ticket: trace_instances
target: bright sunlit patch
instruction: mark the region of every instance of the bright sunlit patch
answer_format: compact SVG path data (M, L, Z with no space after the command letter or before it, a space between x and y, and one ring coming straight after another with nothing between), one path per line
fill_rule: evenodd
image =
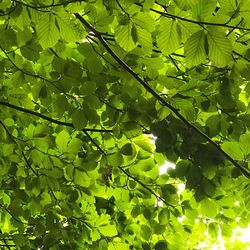
M250 242L250 223L246 229L238 227L233 231L233 235L231 239L232 243L236 238L240 241L246 243Z
M155 145L155 142L157 138L158 137L152 134L150 134L149 137L150 143L151 143Z
M70 225L66 222L65 221L62 225L64 226L62 227L66 227Z
M208 247L207 243L205 242L199 242L199 246L198 244L197 249L204 249Z
M237 206L239 206L239 201L235 201L234 205Z
M90 43L90 40L86 38L83 38L82 41L82 43Z
M155 207L163 207L164 206L163 201L157 198L155 201Z
M175 169L176 165L170 162L166 161L163 165L159 167L159 175L162 175L166 173L168 169Z
M186 216L184 214L182 217L178 217L178 220L181 224L185 218L186 220Z
M185 184L183 183L181 183L177 185L177 191L178 189L177 193L180 194L185 190Z

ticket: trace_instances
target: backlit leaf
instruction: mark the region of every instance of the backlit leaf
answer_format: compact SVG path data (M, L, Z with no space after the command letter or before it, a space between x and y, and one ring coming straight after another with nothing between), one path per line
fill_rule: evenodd
M190 37L187 40L184 46L185 53L187 62L190 66L197 65L198 65L206 60L205 42L205 35L203 31L201 30L195 33Z
M115 39L116 41L120 46L122 48L126 51L128 52L132 50L136 47L136 44L134 40L133 41L132 32L133 25L130 21L127 25L123 25L118 27L115 35Z
M179 48L180 44L179 37L177 31L177 25L175 20L167 19L161 19L159 30L159 33L157 37L157 41L159 48L162 52L163 54L167 55L172 53Z
M218 28L212 28L214 29L209 28L207 36L208 40L209 50L209 58L214 64L215 65L221 67L225 66L226 64L230 62L232 50L232 46L230 41L226 36L222 29Z
M60 34L55 22L55 16L51 14L43 14L37 25L37 33L39 41L39 42L43 48L46 48L53 47L57 42L59 40Z

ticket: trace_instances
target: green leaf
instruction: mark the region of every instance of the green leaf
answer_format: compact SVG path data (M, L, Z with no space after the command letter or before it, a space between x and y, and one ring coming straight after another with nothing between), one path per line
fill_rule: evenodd
M141 139L137 139L133 140L134 143L142 149L147 152L152 153L154 149L154 146L147 140L145 139L147 138L143 138Z
M231 55L232 51L232 46L231 42L227 36L226 38L226 36L223 29L219 28L214 28L208 27L208 34L207 34L209 49L209 58L215 66L222 67L226 66L230 61L232 57Z
M108 248L108 250L118 250L116 249L123 250L128 250L130 249L128 244L124 243L115 243L111 242L113 243L109 243Z
M210 20L211 16L211 13L213 13L216 7L217 2L214 0L209 1L203 0L199 0L197 4L195 6L193 10L193 13L194 19L201 21L205 21L206 19Z
M117 235L118 233L116 229L115 225L105 225L107 226L102 226L98 227L98 229L102 235L109 237L112 237Z
M210 199L207 198L201 201L201 212L203 216L208 216L210 218L215 218L216 214L217 216L218 211L218 207L215 202Z
M4 120L4 124L9 127L9 126L13 126L15 123L13 119L12 118L8 118Z
M70 138L70 136L67 131L63 130L56 136L55 143L56 141L56 145L59 150L59 151L64 152L65 152Z
M126 144L122 147L120 152L124 155L132 155L133 151L133 148L131 143L128 143Z
M82 144L83 144L81 140L77 138L73 138L69 143L67 147L67 152L75 154L77 153L81 150Z
M207 56L206 54L205 47L205 35L203 30L201 30L196 32L189 37L184 45L184 49L187 63L191 66L196 65L198 65L205 61Z
M230 17L231 16L238 10L238 2L234 0L219 0L219 2L223 12L227 13Z
M195 5L196 1L194 0L174 0L174 1L179 8L183 10L188 10L190 9Z
M145 30L146 30L151 33L152 32L154 31L155 27L155 22L153 18L151 16L149 12L139 12L132 16L132 22L133 22L142 29Z
M47 48L53 47L56 44L60 37L60 34L58 29L55 23L55 16L52 14L43 14L36 27L38 39L39 39L39 42L44 49Z
M238 142L226 142L222 144L222 149L232 157L233 159L238 160L243 160L244 156L243 152L242 151Z
M129 121L131 122L125 122L121 124L121 129L124 134L129 138L131 138L141 134L142 132L142 130L139 124L135 122Z
M84 111L82 110L77 110L73 113L72 118L72 122L75 128L75 129L80 130L84 129L86 127L87 123L88 122Z
M29 24L30 26L31 21L27 10L27 7L23 6L22 5L22 10L21 14L17 17L16 22L17 26L22 30L24 30Z
M66 14L68 13L65 12L60 12L56 14L56 19L59 27L60 33L61 38L65 40L67 42L76 42L81 40L81 39L80 35L79 35L74 22L72 22L72 17Z
M221 126L220 117L217 115L212 115L214 116L210 116L206 121L206 126L207 126L209 131L209 135L212 137L216 136L220 131L220 124Z
M246 155L250 154L250 133L246 134L244 134L240 136L240 142L239 140L240 147L244 155Z
M141 171L150 171L155 166L155 162L154 161L152 158L147 158L149 159L143 159L138 161L136 165L136 169L137 168Z
M14 234L13 236L13 240L17 247L19 247L19 248L27 246L27 238L25 237L21 234Z
M1 1L0 5L0 9L5 11L9 8L11 7L12 3L12 1L10 0L4 0L6 1Z
M90 179L88 175L84 172L77 169L75 169L74 176L74 183L77 185L84 187L88 187L90 184Z
M145 50L150 52L152 49L152 40L151 33L146 30L141 28L142 27L136 27L137 36L138 40L138 42L142 47L142 49L146 49Z
M127 52L129 52L135 48L136 46L136 44L134 40L133 39L132 34L132 30L133 26L132 22L130 22L126 25L118 26L118 27L115 34L115 39L116 41L119 45L122 48Z
M160 22L159 32L157 36L157 43L160 49L164 55L168 55L174 52L180 47L180 43L179 38L177 31L177 25L175 20L164 18L162 18Z
M184 22L186 21L179 20L177 26L181 33L181 37L184 44L185 43L187 39L195 33L199 31L200 31L200 27L199 26L194 24L195 23Z
M150 238L152 233L151 228L146 225L141 225L141 233L142 237L146 240Z
M14 145L12 144L4 144L2 149L2 153L4 157L6 157L12 154L14 150Z
M115 154L108 155L107 158L108 164L113 167L115 167L120 166L123 162L123 158L121 154L119 153L113 153Z
M163 209L159 212L158 217L158 218L160 225L164 225L168 224L169 220L170 214L168 209Z
M166 241L162 240L158 241L155 245L154 249L157 250L163 250L168 249L168 245Z
M219 232L219 228L217 224L213 222L211 222L210 224L209 222L208 229L209 235L215 239L218 237Z

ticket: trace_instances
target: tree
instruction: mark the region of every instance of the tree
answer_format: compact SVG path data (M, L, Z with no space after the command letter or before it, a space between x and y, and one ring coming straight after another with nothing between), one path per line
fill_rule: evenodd
M102 0L83 1L77 0L5 0L0 2L0 62L1 66L0 89L0 162L1 166L0 233L0 249L157 249L211 249L214 244L224 244L227 249L246 249L249 245L236 239L231 241L237 227L246 228L250 222L249 160L250 152L250 113L249 109L250 89L249 11L250 1L222 0L176 0L172 1Z

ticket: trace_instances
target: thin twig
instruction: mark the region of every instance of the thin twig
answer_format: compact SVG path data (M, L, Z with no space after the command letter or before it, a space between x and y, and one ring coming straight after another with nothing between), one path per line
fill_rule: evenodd
M134 181L138 183L142 186L147 190L159 200L161 200L165 205L170 206L174 208L175 208L175 206L171 204L170 204L164 199L159 195L158 195L153 191L145 184L143 183L135 177L130 174L121 167L119 166L118 168L130 178L134 180Z
M234 54L240 57L250 63L250 59L249 59L246 57L235 51L233 51Z
M17 142L3 122L0 119L0 123L8 135L9 137L13 142L14 143L19 147L19 146ZM38 176L38 174L33 168L29 162L26 156L23 151L21 153L26 163L26 164L31 171L37 176Z
M158 195L145 184L135 177L133 176L129 173L122 168L124 167L118 166L119 169L128 177L132 179L143 187L156 197L156 198L161 200L164 204L170 206L174 208L176 206L174 206L170 204L164 199ZM85 132L86 135L96 147L97 147L101 154L103 154L105 156L107 155L103 149L99 146L87 132Z

